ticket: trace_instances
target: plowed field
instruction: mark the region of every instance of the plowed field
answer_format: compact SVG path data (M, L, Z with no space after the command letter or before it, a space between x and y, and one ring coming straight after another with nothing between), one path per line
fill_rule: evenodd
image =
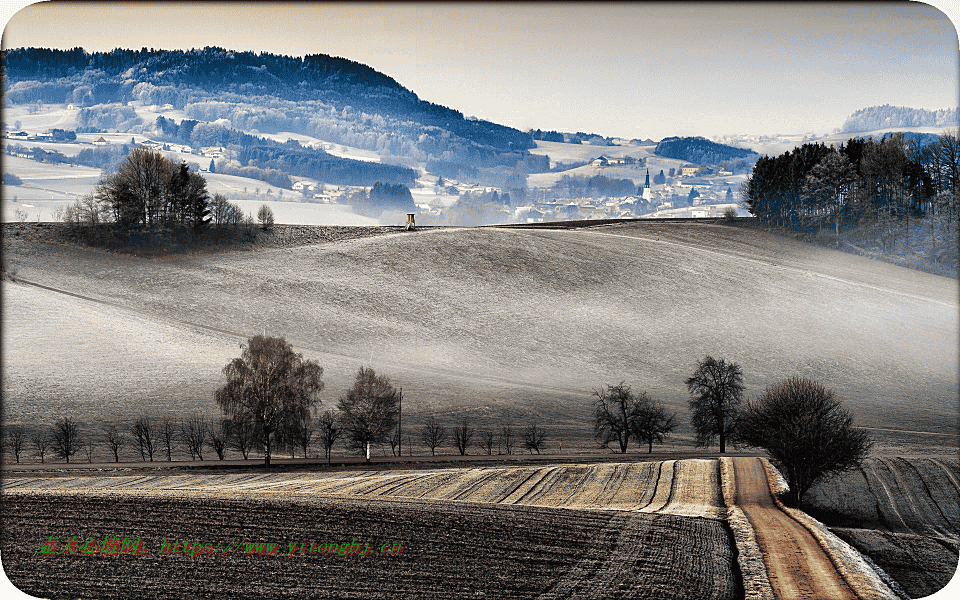
M327 477L280 475L8 479L3 482L3 566L11 580L28 593L55 598L100 598L108 596L220 598L240 593L257 597L456 598L479 596L503 598L738 598L743 592L730 534L722 519L669 515L718 512L716 461L693 460L633 465L583 465L520 469L454 469L449 472L347 473ZM112 557L46 556L38 551L51 535L56 538L141 538L150 552ZM292 544L351 541L370 539L375 555L342 557L326 555L280 556L227 552L233 540L277 544L287 554ZM207 544L219 548L207 556L161 555L164 538ZM384 544L404 546L400 557L376 553ZM604 510L609 502L622 510Z
M865 461L861 469L818 484L808 494L811 514L833 527L835 533L867 555L885 571L912 597L921 597L934 593L947 584L957 571L960 552L960 471L956 458L872 458Z
M36 491L59 493L120 493L141 495L210 493L262 497L408 498L413 499L588 509L623 510L714 518L723 518L725 509L719 486L719 468L716 460L691 459L678 461L551 466L545 467L452 469L432 471L374 471L325 474L265 474L151 475L92 477L17 477L4 479L3 490L9 493Z

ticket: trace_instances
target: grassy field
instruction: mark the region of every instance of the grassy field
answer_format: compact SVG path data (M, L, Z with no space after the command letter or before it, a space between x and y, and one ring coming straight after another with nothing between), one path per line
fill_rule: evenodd
M332 407L363 363L388 376L404 390L404 409L411 427L432 414L449 423L465 415L482 429L538 421L549 428L548 450L590 448L589 401L592 388L623 380L678 411L683 427L675 439L689 439L684 380L707 353L742 365L748 396L791 374L813 377L839 394L861 425L875 429L878 455L951 453L955 445L958 310L956 281L799 243L753 229L694 223L642 223L635 225L572 230L443 229L294 248L148 259L4 238L4 254L19 278L98 300L94 303L5 281L3 294L5 423L51 422L66 413L82 422L131 418L141 411L177 416L195 408L214 415L213 391L221 382L218 370L238 352L241 339L260 333L285 336L297 349L325 366L323 406Z

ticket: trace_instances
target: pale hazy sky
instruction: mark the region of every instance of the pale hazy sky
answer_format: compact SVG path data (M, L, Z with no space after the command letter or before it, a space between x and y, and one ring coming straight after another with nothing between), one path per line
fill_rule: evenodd
M3 1L7 23L3 39L4 48L34 46L107 51L117 47L178 49L211 46L294 55L323 53L361 62L389 75L424 99L505 125L658 139L670 135L715 135L731 133L825 133L840 125L854 110L880 104L936 109L958 106L958 44L955 26L937 9L921 3L549 3L274 3L48 2L27 6L10 18L11 8L25 5L28 0ZM935 0L935 4L957 19L957 2Z

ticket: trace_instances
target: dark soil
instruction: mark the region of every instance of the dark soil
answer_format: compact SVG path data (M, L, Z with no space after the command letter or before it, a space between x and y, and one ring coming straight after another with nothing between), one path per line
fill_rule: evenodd
M239 595L260 598L294 597L303 598L534 598L548 591L565 598L583 582L596 597L733 598L732 556L720 521L684 517L473 504L351 499L317 499L274 502L250 498L205 496L146 498L121 495L64 495L54 494L4 495L2 505L4 571L12 582L25 593L48 598L221 598ZM140 555L92 556L42 553L42 544L53 538L65 544L74 535L82 544L92 538L91 549L106 538L141 540L145 549ZM314 545L356 541L371 553L363 557L310 553ZM161 554L166 538L168 552L176 550L177 541L210 547L207 555ZM247 543L277 543L278 554L247 554ZM398 557L381 552L385 544L404 548ZM307 555L283 556L307 541ZM636 535L621 534L623 520ZM605 584L600 589L582 579Z

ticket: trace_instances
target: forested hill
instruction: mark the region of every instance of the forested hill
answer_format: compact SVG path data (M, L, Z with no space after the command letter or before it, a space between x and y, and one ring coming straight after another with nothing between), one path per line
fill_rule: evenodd
M756 157L757 153L751 150L743 149L716 143L701 137L668 137L660 141L655 150L655 154L665 157L683 160L696 164L719 163L726 161Z
M956 127L958 123L958 108L934 110L921 109L905 107L896 107L889 105L882 105L859 110L852 114L843 124L842 131L846 133L875 131L880 129L926 127Z
M258 121L261 130L270 130L272 125L286 127L309 124L310 114L295 114L291 104L308 109L340 111L348 121L353 112L443 129L459 137L499 151L520 151L535 147L531 134L482 120L465 119L461 112L422 100L392 78L365 65L342 58L318 54L300 58L265 53L237 52L211 46L201 50L178 51L146 49L88 53L80 48L69 50L22 48L2 51L6 92L10 102L71 103L84 106L139 100L151 104L170 104L182 110L201 103L217 102L218 106L193 106L194 110L217 111L216 118L232 119L235 104L257 99L257 105L274 111ZM395 154L405 154L401 144L389 149Z

